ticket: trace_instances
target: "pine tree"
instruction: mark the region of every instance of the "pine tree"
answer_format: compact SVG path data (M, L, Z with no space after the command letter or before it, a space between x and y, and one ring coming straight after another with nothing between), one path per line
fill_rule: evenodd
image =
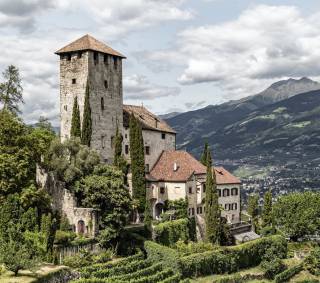
M206 240L211 243L215 244L219 241L220 221L220 210L218 202L218 197L216 181L216 177L213 173L212 166L212 162L210 150L207 150L207 167L206 188L205 205L206 208L205 212L206 234Z
M114 166L119 167L121 158L122 156L122 144L123 138L121 134L119 133L119 129L117 126L116 133L114 141Z
M142 129L139 123L133 115L131 115L129 124L130 130L130 152L131 164L132 180L133 194L133 198L138 201L138 212L144 212L145 206L146 193L145 178L145 169L144 148L142 132Z
M87 82L85 96L84 106L83 119L82 126L81 143L90 147L92 132L92 125L91 114L90 99L89 82Z
M77 97L77 95L74 99L73 109L72 116L71 127L70 136L73 137L81 137L80 119L80 112Z
M262 227L271 226L273 225L272 210L272 194L270 189L269 191L265 193L264 198L264 203L262 215Z
M250 195L249 198L248 203L248 207L247 211L248 213L251 217L253 227L254 231L256 231L258 226L258 222L259 210L258 204L259 196L257 195Z
M205 143L202 155L201 154L200 162L205 166L207 166L207 158L208 154L209 146L208 142L205 142Z

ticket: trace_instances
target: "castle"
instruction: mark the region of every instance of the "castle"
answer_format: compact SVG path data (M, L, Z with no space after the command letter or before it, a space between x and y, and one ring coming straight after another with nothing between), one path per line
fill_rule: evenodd
M122 62L125 56L89 35L86 35L55 52L60 56L60 101L61 141L70 138L73 102L76 96L79 104L81 121L82 120L86 88L89 87L92 125L92 132L91 147L97 151L104 162L111 163L113 158L113 142L117 128L123 133L123 155L130 164L129 115L133 114L138 120L142 127L145 155L147 190L147 199L151 204L154 218L159 218L166 200L188 199L188 211L190 216L197 216L203 223L206 173L206 167L185 151L176 151L176 132L165 122L142 106L123 105ZM73 196L66 190L61 187L54 197L55 207L65 214L73 225L75 232L94 236L98 231L98 212L88 208L76 208ZM216 176L219 195L219 202L223 209L222 215L227 218L229 223L238 223L240 219L240 181L223 168L211 168ZM62 185L49 182L46 176L39 174L39 182L48 187L52 194L56 190L52 188ZM129 186L131 186L129 175Z

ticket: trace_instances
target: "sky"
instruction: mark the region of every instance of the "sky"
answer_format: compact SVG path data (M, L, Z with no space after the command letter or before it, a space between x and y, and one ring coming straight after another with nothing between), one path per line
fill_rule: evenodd
M128 57L123 63L124 102L130 104L143 105L157 114L189 111L258 93L276 81L289 78L309 77L320 81L320 0L314 0L167 0L0 0L0 73L9 65L13 64L19 68L23 83L25 104L21 107L23 119L28 123L35 123L41 115L49 118L55 126L59 124L59 57L53 52L86 34L90 34Z

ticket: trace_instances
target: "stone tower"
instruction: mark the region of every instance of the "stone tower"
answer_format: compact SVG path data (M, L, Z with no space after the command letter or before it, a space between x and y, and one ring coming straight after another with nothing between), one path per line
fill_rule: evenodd
M123 124L123 98L122 75L122 59L126 59L123 55L97 40L89 35L86 35L57 51L56 54L60 56L60 100L61 142L70 138L73 102L75 97L77 96L80 112L81 126L82 123L85 93L87 84L89 84L90 101L92 124L92 130L91 147L99 152L103 161L108 162L112 162L113 156L113 140L118 126L121 133Z

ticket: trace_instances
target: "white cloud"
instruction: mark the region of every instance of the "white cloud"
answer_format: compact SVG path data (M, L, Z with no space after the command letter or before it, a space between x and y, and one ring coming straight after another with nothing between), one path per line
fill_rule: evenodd
M258 5L245 10L236 20L214 25L209 25L186 29L178 34L176 46L170 48L171 56L164 62L164 67L168 69L169 62L173 66L182 66L183 70L177 81L184 85L211 82L218 85L228 93L234 96L240 96L252 94L248 91L258 91L274 80L287 77L316 76L320 73L320 65L315 62L320 62L320 28L319 13L308 17L303 17L297 8L292 6L276 6ZM161 65L165 58L166 50L160 50L146 56L144 60L150 66ZM173 49L176 55L172 54Z
M158 98L178 95L180 92L180 88L176 87L160 86L162 85L154 84L150 83L145 76L135 75L124 77L124 91L125 99L130 100L134 99L135 100L152 100Z

